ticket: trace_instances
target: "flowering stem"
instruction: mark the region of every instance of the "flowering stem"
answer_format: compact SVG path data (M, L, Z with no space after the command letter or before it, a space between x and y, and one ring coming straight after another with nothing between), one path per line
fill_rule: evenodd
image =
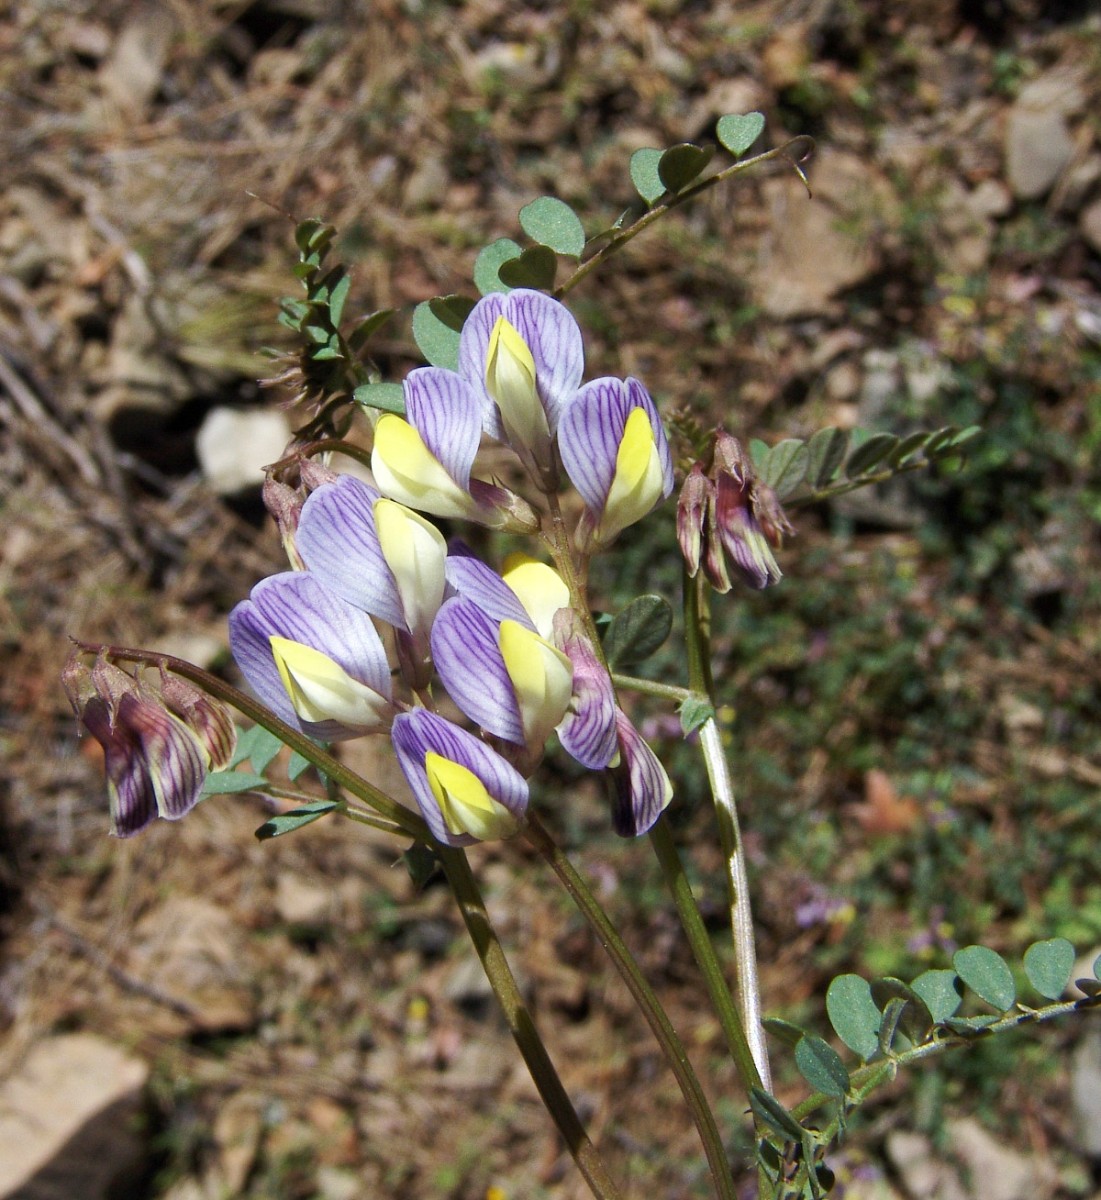
M762 1087L760 1075L736 1006L733 1000L692 892L690 883L664 814L650 830L649 837L677 908L682 924L727 1040L729 1048L748 1095L752 1087Z
M281 720L266 707L218 677L184 660L165 654L138 649L88 643L73 639L75 645L83 652L104 656L108 659L138 663L166 670L194 683L208 694L232 707L279 738L283 743L304 757L335 785L355 796L395 825L400 832L419 842L432 842L427 827L420 817L366 781L313 741Z
M761 1011L761 999L748 883L732 780L716 718L712 715L700 726L699 739L714 800L721 847L726 862L738 991L743 1027L763 1089L771 1091L771 1077ZM701 571L693 580L685 571L683 583L685 624L690 688L710 697L714 708L714 688L711 676L709 650L710 614L706 579Z
M618 673L612 673L613 684L618 688L623 688L681 703L697 695L691 689Z
M464 921L485 972L542 1099L555 1122L574 1160L597 1200L620 1200L622 1194L610 1176L597 1150L588 1137L552 1063L522 997L490 919L467 858L461 850L436 844L435 849L457 901Z
M736 1193L727 1156L711 1110L683 1045L660 1002L643 975L635 959L584 880L535 815L529 809L524 829L529 840L555 873L609 955L656 1037L680 1087L700 1136L718 1195L724 1200L735 1200Z

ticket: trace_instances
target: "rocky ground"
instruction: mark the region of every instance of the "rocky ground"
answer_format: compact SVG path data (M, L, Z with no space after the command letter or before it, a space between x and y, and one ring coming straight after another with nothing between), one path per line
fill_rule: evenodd
M564 197L597 229L631 201L627 162L633 149L712 137L720 114L761 110L768 144L810 133L812 202L789 172L746 176L640 240L575 297L591 373L639 374L660 398L769 441L831 424L905 429L977 421L992 429L965 487L873 495L841 511L807 513L784 564L792 589L822 587L826 611L878 605L892 578L917 580L891 619L923 614L926 654L966 728L930 732L931 762L949 748L968 769L950 796L956 812L980 814L992 840L967 852L990 863L1042 827L1096 845L1099 565L1101 402L1101 25L1086 3L1000 0L520 3L423 0L174 0L166 4L76 3L0 6L0 394L2 493L0 876L0 1195L28 1197L580 1197L585 1194L496 1018L442 889L416 894L389 844L325 822L274 844L251 836L267 811L252 797L221 801L123 844L108 839L101 762L76 733L57 679L69 636L165 649L209 666L226 664L225 614L259 577L281 566L278 541L243 482L280 452L288 425L259 349L284 344L276 300L293 290L291 220L317 214L336 225L363 312L466 288L478 247L515 230L517 209L543 191ZM729 672L746 751L788 772L800 819L815 812L839 831L820 880L800 876L804 854L750 829L762 906L765 991L771 1012L809 1004L831 972L870 957L850 926L795 917L791 897L858 896L857 870L877 838L883 875L900 891L913 885L926 824L900 764L858 753L869 737L898 740L909 702L866 716L858 671L825 740L805 755L760 712L818 703L790 680L808 645L771 650L752 679L731 632ZM704 1196L697 1146L649 1036L601 954L520 845L481 847L477 865L571 1092L619 1175L657 1196ZM1037 1043L1027 1071L891 1091L834 1164L850 1198L1091 1196L1101 1143L1070 1111L1072 1068L1081 1110L1097 1092L1099 1050L1075 1029ZM576 856L624 923L732 1120L740 1104L671 913L640 880L653 871L646 847L612 842L599 800L580 789L569 828ZM1009 944L1021 944L1026 902L1073 920L1082 949L1101 939L1097 886L1056 842L1015 900L988 909ZM401 321L375 345L380 368L394 380L421 359ZM683 826L705 889L716 880L707 824L699 814ZM1059 816L1017 802L1057 782L1069 790ZM248 440L255 457L215 453ZM861 937L884 936L873 912Z

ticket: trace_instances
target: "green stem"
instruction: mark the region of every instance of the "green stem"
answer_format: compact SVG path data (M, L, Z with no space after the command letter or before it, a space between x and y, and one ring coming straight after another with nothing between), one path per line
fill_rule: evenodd
M690 689L613 672L611 677L614 685L618 688L622 688L682 703L697 694Z
M525 827L527 837L557 876L609 955L656 1037L680 1087L700 1136L718 1195L724 1200L734 1200L736 1194L729 1163L711 1110L683 1045L660 1002L641 972L635 959L584 880L535 815L529 809Z
M748 1097L751 1088L761 1088L761 1079L740 1018L697 905L666 819L664 814L650 830L649 836L695 957Z
M138 663L163 669L191 681L208 694L229 705L273 734L315 766L334 784L355 796L395 825L405 835L419 842L431 842L426 825L420 817L363 779L310 739L278 718L265 706L216 676L184 660L169 655L138 649L88 643L73 639L75 645L83 652L105 656L109 659Z
M514 1038L543 1100L579 1169L597 1200L620 1200L622 1194L610 1176L597 1150L588 1137L552 1063L525 1004L492 924L465 853L458 849L437 844L436 851L458 904L467 930Z
M564 296L606 260L667 213L697 197L705 191L737 175L771 160L786 158L806 182L792 154L793 148L798 144L805 146L808 154L814 142L803 134L777 147L748 159L743 159L724 169L661 201L628 227L615 233L604 246L578 267L570 277L554 291L553 295L558 298Z
M699 728L699 740L714 801L721 848L726 862L738 993L743 1027L764 1090L771 1091L771 1076L762 1018L761 999L748 880L732 780L716 718L712 714ZM690 687L693 691L704 694L715 704L709 657L710 621L708 586L702 571L693 580L685 571L683 582L685 625Z

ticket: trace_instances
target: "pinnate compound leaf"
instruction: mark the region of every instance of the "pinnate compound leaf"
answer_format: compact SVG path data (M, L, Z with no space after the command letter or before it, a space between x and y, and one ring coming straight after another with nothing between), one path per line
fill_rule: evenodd
M270 786L268 780L261 775L245 771L225 770L211 773L207 776L201 792L203 796L234 794L249 791L264 791Z
M662 156L662 151L649 148L636 150L630 161L630 173L633 185L638 193L650 207L665 193L666 189L659 172L659 166Z
M982 999L1001 1012L1008 1011L1015 1003L1016 991L1011 971L1004 959L992 949L973 944L956 952L953 957L953 966L963 982Z
M902 1018L907 1006L906 1001L900 997L895 997L888 1001L883 1011L880 1027L877 1038L879 1050L885 1055L889 1054L893 1046Z
M899 1015L899 1024L905 1034L914 1042L920 1042L933 1027L934 1021L930 1011L924 1001L914 989L897 978L885 977L872 981L871 988L872 998L878 1006L885 1009L891 1000L898 999L902 1001L904 1006Z
M586 243L584 229L578 216L567 203L554 197L544 196L533 201L520 210L519 221L525 233L535 241L549 247L557 253L575 258L580 256Z
M1025 951L1023 965L1030 984L1042 996L1051 1000L1057 1000L1061 998L1069 982L1075 962L1075 949L1067 939L1057 937L1032 944Z
M911 988L923 1000L929 1011L935 1024L942 1024L955 1015L962 1000L959 978L953 970L933 969L925 972L912 981Z
M667 191L676 192L684 188L697 178L713 157L714 147L702 147L689 143L682 143L665 150L658 161L658 176Z
M613 618L603 639L605 652L609 665L618 666L641 661L653 654L666 640L672 628L673 612L669 603L660 595L648 594L634 598Z
M518 258L510 259L502 264L499 270L500 279L511 288L528 288L548 291L553 287L558 265L557 254L549 247L542 244L526 248Z
M902 438L887 457L887 463L892 467L896 468L902 465L920 451L928 442L930 435L928 431L918 431Z
M759 468L762 481L772 487L780 499L786 498L802 483L809 465L809 452L805 443L799 439L784 439L771 448L765 461Z
M508 292L511 288L501 280L499 273L501 266L507 262L520 257L522 249L517 242L507 238L501 238L483 248L477 256L473 271L473 279L479 291L483 296L495 292Z
M297 751L293 751L289 759L287 766L287 775L289 780L293 782L298 780L312 764L309 759Z
M351 287L351 277L343 273L340 278L335 282L330 292L328 301L329 313L331 322L334 327L339 327L343 314L344 307Z
M780 1041L792 1047L796 1046L804 1037L809 1036L806 1030L792 1023L780 1018L769 1017L764 1019L762 1023L765 1029Z
M815 1090L837 1098L843 1098L848 1092L850 1085L849 1075L840 1057L827 1042L812 1035L806 1035L796 1044L794 1057L799 1071Z
M878 465L896 446L900 440L896 435L885 433L873 433L860 443L851 453L845 467L846 475L852 480Z
M320 800L299 806L292 811L274 816L260 826L254 833L259 840L268 840L294 831L319 819L330 812L341 807L338 801Z
M715 710L710 700L705 696L690 696L680 705L679 712L682 730L686 737L700 728L704 723L715 715Z
M765 128L765 117L757 111L746 114L726 114L717 121L716 132L719 141L735 158L739 158L749 150Z
M394 317L396 310L391 308L374 311L362 319L353 329L348 339L350 347L354 350L358 350L364 345L372 335L384 326Z
M869 982L854 974L846 974L834 978L829 985L826 996L827 1013L837 1035L846 1046L861 1058L867 1060L874 1056L879 1048L878 1035L883 1015L873 1001Z
M441 320L434 312L428 300L417 305L413 313L412 328L414 338L420 350L429 363L435 366L456 370L458 365L459 333L451 324Z
M767 1126L787 1139L801 1142L806 1131L785 1107L774 1096L760 1088L754 1087L750 1089L750 1106L756 1117Z
M819 488L827 485L833 480L845 457L849 443L849 432L832 426L817 431L807 443L808 461L806 476L811 487Z
M377 382L358 386L353 393L353 399L361 405L404 416L405 412L404 393L401 385L393 382Z

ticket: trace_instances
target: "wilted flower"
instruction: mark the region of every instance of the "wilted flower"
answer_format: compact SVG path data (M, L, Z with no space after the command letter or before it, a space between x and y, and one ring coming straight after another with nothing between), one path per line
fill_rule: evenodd
M75 654L63 672L62 681L78 718L103 747L108 785L112 834L127 838L143 829L158 816L174 821L186 815L198 802L208 771L222 768L229 763L237 740L233 723L223 706L183 680L163 672L159 686L141 681L100 658L91 669Z
M615 719L621 757L608 773L612 783L613 825L616 832L625 837L634 837L646 832L651 828L671 801L673 794L672 784L661 762L624 713L617 709Z

